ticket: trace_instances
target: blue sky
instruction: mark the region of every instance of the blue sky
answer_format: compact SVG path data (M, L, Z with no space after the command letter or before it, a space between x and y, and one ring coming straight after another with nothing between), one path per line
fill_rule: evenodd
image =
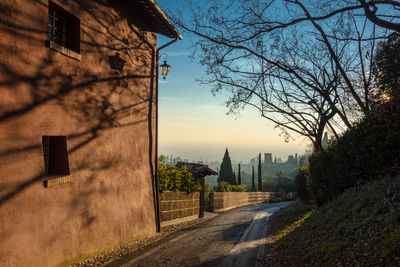
M303 154L307 144L302 138L285 143L283 137L279 136L279 130L274 130L274 125L262 118L255 110L248 108L238 116L226 115L227 109L224 104L227 99L227 95L221 94L213 96L209 86L201 85L195 80L206 77L205 70L194 58L193 62L189 57L191 53L192 36L183 33L183 40L178 41L161 51L161 61L167 59L168 64L172 66L170 73L166 80L160 79L159 88L159 150L161 154L179 156L192 160L222 160L226 146L230 151L232 160L245 162L259 153L270 152L283 159L287 159L287 155L296 153ZM168 14L175 11L177 5L183 2L174 0L158 0L157 2ZM169 41L169 39L159 35L158 42L159 46Z

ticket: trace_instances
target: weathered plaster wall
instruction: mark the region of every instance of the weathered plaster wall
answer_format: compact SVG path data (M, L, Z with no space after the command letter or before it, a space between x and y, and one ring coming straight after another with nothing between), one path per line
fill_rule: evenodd
M117 1L104 1L104 3L114 2L113 8L98 1L54 1L79 18L81 27L81 61L67 57L46 47L48 24L48 0L2 0L0 4L0 243L0 266L52 266L73 259L155 232L155 221L150 163L150 156L149 113L152 57L149 48L133 30L138 30L134 21L133 29L129 28L127 16L131 14L128 6L118 6ZM67 135L70 169L69 182L44 189L44 162L41 142L43 135ZM117 51L125 62L122 73L111 69L108 56L113 56ZM151 44L156 45L156 37L154 33L141 32ZM154 124L154 113L152 113L150 123Z

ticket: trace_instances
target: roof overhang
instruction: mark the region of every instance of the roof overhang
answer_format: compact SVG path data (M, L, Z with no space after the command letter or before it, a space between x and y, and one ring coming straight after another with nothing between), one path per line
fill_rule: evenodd
M197 178L206 177L204 176L211 175L217 175L218 173L208 167L207 165L195 163L179 162L177 164L176 162L176 167L179 168L186 166L191 173Z
M154 32L161 34L167 37L173 38L182 39L182 35L178 31L173 25L165 13L154 0L133 0L132 2L136 8L140 9L142 15L144 16Z

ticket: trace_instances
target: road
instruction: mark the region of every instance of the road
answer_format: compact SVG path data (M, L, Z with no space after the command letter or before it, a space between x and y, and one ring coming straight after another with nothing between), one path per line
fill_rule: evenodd
M264 204L240 208L221 214L211 219L204 223L189 229L181 231L164 241L136 253L136 255L131 255L127 258L122 259L118 264L126 267L141 266L145 267L160 266L236 266L244 267L247 266L267 266L266 258L267 246L271 241L269 234L267 224L270 215L281 208L290 204L292 202L282 202L278 203Z

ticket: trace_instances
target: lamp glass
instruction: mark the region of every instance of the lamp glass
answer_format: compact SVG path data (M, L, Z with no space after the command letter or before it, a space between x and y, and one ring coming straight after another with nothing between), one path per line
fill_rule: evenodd
M166 61L164 61L164 62L161 66L160 64L160 69L161 75L165 78L167 76L168 76L171 66L166 63Z

